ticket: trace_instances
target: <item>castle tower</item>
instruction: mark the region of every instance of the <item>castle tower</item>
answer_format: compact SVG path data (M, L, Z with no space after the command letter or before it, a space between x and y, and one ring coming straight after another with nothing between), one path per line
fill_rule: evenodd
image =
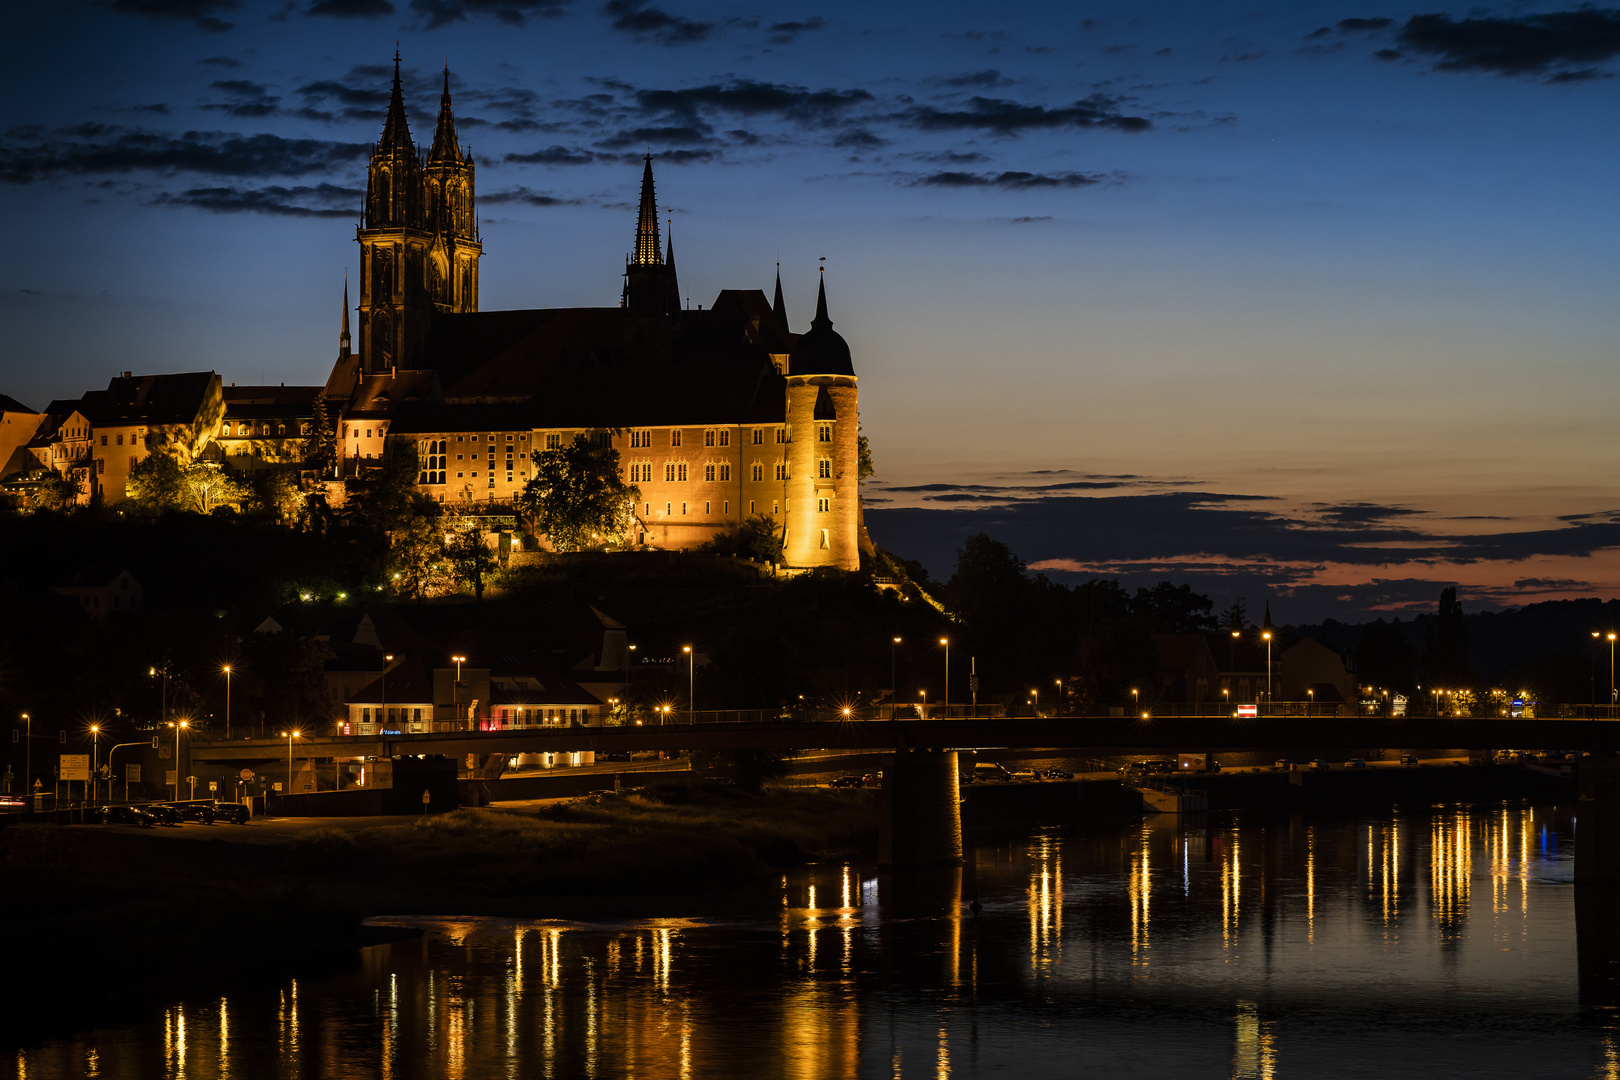
M369 168L364 220L355 237L362 248L360 295L360 370L370 375L416 366L424 353L432 302L426 290L426 265L433 236L428 228L423 202L424 189L422 167L410 134L403 101L399 71L400 58L396 51L392 92L383 132L372 153Z
M632 314L646 316L662 316L672 314L679 306L674 297L677 288L674 282L672 268L665 262L661 250L651 155L646 155L634 250L626 269L624 304Z
M857 382L847 341L834 331L828 312L823 278L819 288L816 314L809 331L799 337L790 354L787 376L788 473L784 552L786 565L801 567L829 566L852 571L859 569L858 410Z
M446 66L437 125L432 147L423 168L425 220L433 239L426 266L426 289L436 310L447 314L478 311L478 261L482 254L475 207L475 165L472 158L457 142L449 84L449 72Z

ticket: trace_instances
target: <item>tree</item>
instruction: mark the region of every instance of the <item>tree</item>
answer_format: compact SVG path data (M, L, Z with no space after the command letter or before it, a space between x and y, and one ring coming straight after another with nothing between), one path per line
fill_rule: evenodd
M415 442L404 438L388 438L385 443L379 468L373 471L362 481L360 494L364 517L373 528L388 532L405 524L412 518L420 469Z
M468 524L457 531L445 547L445 552L457 580L462 583L472 585L477 600L481 602L485 585L485 577L497 568L497 559L484 540L482 528L475 524Z
M867 479L875 475L875 467L868 439L863 433L858 433L857 446L857 458L858 462L857 475L858 486L864 484Z
M1381 618L1365 628L1355 649L1358 677L1365 684L1408 694L1412 693L1416 684L1417 651L1398 622L1390 625Z
M298 480L297 473L293 467L275 466L260 471L252 476L249 482L252 487L254 500L260 510L279 521L295 520L301 516L306 500Z
M151 453L130 468L126 484L127 496L145 508L153 510L178 509L187 497L184 467L177 459L166 453Z
M1468 633L1463 620L1462 606L1458 600L1456 586L1451 586L1442 590L1434 620L1426 629L1422 660L1425 681L1430 685L1461 686L1472 679L1468 661Z
M252 494L251 486L228 473L216 462L195 461L180 468L182 484L182 507L204 515L226 505L238 505Z
M335 428L323 392L316 395L313 405L313 419L309 435L305 442L304 457L305 467L323 478L330 476L335 469L337 442Z
M1131 603L1133 613L1146 622L1155 633L1196 633L1216 629L1216 621L1211 614L1213 603L1210 598L1193 592L1187 584L1175 585L1165 580L1151 590L1139 588Z
M554 550L566 552L624 542L635 523L635 504L640 498L639 488L625 483L621 477L618 451L607 445L595 445L582 434L565 447L533 453L536 475L526 485L517 502L524 512L534 520L535 531L547 536Z
M419 601L425 597L439 594L449 588L455 580L452 566L445 548L442 525L434 519L415 518L390 534L389 574L392 587L403 597Z
M1229 631L1234 631L1241 634L1249 628L1247 618L1245 603L1243 598L1238 598L1226 609L1220 614L1220 628Z
M40 469L29 478L34 482L28 496L29 507L36 510L43 509L60 510L72 505L82 492L82 484L51 470Z

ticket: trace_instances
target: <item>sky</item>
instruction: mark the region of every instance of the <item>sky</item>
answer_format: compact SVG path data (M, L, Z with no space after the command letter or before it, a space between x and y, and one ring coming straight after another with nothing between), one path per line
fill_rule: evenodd
M779 262L793 330L806 329L822 259L836 328L851 342L877 474L864 499L875 540L947 577L963 538L984 530L1055 580L1176 581L1291 623L1429 611L1447 584L1475 611L1568 596L1620 596L1620 496L1615 480L1620 322L1613 185L1620 161L1620 10L1547 4L1415 9L1344 0L1265 6L1200 3L710 3L682 0L74 0L8 11L13 58L0 73L0 185L8 226L0 245L0 391L35 407L100 386L119 371L217 370L227 382L322 383L335 356L344 276L358 273L353 229L398 47L414 136L430 142L443 66L449 65L460 136L478 162L482 309L617 304L644 153L651 151L686 293L700 305L724 288L770 288Z

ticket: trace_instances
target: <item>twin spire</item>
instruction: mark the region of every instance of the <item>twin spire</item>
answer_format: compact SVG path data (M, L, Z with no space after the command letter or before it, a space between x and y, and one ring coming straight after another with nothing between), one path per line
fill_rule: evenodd
M660 249L659 228L650 152L645 158L635 246L631 261L634 266L661 266L662 260Z
M379 147L414 156L416 152L410 131L403 98L400 69L401 57L396 49L390 100ZM449 84L449 70L447 65L444 70L440 107L434 139L428 161L459 162L463 160L454 123Z

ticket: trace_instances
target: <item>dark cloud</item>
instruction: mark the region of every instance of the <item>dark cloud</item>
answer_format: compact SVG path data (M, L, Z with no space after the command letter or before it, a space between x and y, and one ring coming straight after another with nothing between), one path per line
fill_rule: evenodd
M103 0L102 5L117 12L156 20L189 22L207 32L222 33L231 29L234 24L222 20L216 15L239 7L238 0Z
M666 46L679 46L707 40L716 28L714 23L692 20L649 6L649 0L610 0L600 9L609 17L611 28L643 38L649 38Z
M0 182L23 183L54 176L108 174L149 171L167 174L192 173L243 177L266 176L298 176L330 172L366 156L368 145L311 139L289 139L270 134L248 135L223 132L188 132L178 135L94 124L84 124L51 132L49 138L0 138Z
M395 6L388 0L313 0L303 13L309 16L320 16L344 18L371 18L388 16L395 14Z
M1267 55L1264 50L1233 54L1225 54L1220 58L1219 63L1241 63L1257 61Z
M980 71L937 79L938 85L954 88L992 88L1010 84L1012 80L1005 77L997 69L987 69Z
M825 89L813 91L805 87L768 83L747 79L734 79L727 83L716 83L676 90L642 89L634 91L635 100L643 112L649 114L665 113L692 118L710 110L748 116L774 115L796 123L812 124L832 122L855 107L873 100L873 95L862 89L842 90Z
M1341 504L1313 504L1320 517L1337 525L1350 528L1369 526L1393 519L1423 513L1417 510L1405 507L1385 506L1362 502Z
M269 94L267 87L248 80L218 80L211 84L212 88L230 96L232 100L224 103L207 103L198 107L207 110L221 111L233 117L244 118L256 118L271 115L278 111L280 98Z
M939 153L916 155L916 159L939 164L964 165L980 164L990 160L988 155L976 151L964 152L947 151Z
M680 146L709 142L713 136L713 129L705 124L693 124L657 125L643 126L622 131L599 141L598 145L608 150L620 150L637 146Z
M1444 13L1412 16L1399 30L1395 43L1406 51L1383 49L1374 54L1378 59L1393 60L1411 54L1437 58L1435 70L1481 72L1508 77L1536 77L1553 84L1607 77L1596 67L1620 55L1620 9L1579 8L1575 10L1499 18L1481 16L1456 20ZM1341 32L1379 32L1394 25L1388 18L1344 19L1338 25Z
M567 0L411 0L410 8L425 29L434 29L480 17L491 18L508 26L522 26L531 18L550 18L563 16L567 7Z
M479 203L495 204L514 203L545 207L580 204L581 199L563 198L531 191L528 187L520 186L510 190L478 195Z
M1009 219L1012 223L1033 223L1044 222L1053 220L1052 216L1048 215L1042 215L1040 216L1022 216Z
M160 205L185 206L220 213L257 213L275 216L333 218L358 218L363 190L324 184L313 186L271 186L252 188L225 186L192 188L179 193L161 195L153 202Z
M1075 172L1052 174L1038 174L1025 171L1008 171L980 174L957 171L943 171L913 180L913 185L955 188L996 188L1004 190L1019 191L1046 188L1076 188L1090 186L1102 182L1102 177Z
M170 106L166 103L150 103L123 107L117 110L119 112L170 115Z
M576 148L572 149L558 145L554 145L547 148L523 154L509 153L502 159L504 163L555 165L580 165L589 164L596 160L597 155L587 150Z
M889 144L889 140L883 138L864 128L851 128L840 132L833 142L836 147L841 148L870 151L879 149Z
M804 20L773 23L768 28L768 37L771 42L777 44L787 44L793 42L800 35L822 29L826 22L821 16L812 16Z
M230 57L222 56L215 56L202 59L200 63L207 65L215 66L227 69L236 69L245 66L241 61Z
M1003 136L1013 136L1027 131L1075 128L1104 128L1128 132L1146 131L1154 125L1148 119L1124 114L1120 111L1121 99L1095 94L1069 106L1049 109L1043 106L975 96L969 100L967 108L948 110L927 106L915 106L899 114L897 120L925 131L980 130Z
M1514 589L1541 591L1558 591L1563 592L1598 588L1592 583L1584 580L1561 578L1525 578L1516 580L1513 584Z

